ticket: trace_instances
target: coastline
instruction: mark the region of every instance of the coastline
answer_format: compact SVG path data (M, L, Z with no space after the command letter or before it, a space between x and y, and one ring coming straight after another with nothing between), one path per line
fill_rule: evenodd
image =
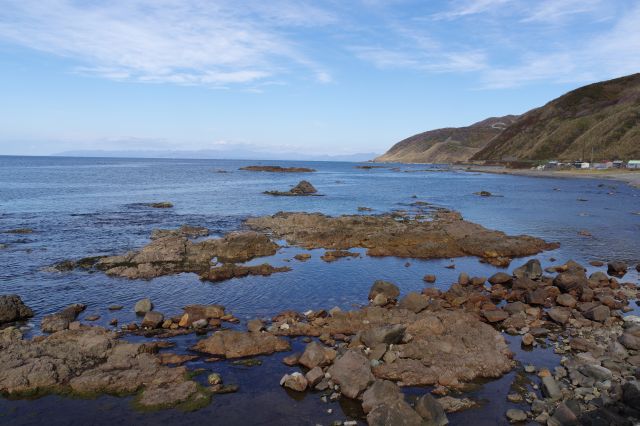
M559 171L547 170L515 169L511 169L501 166L451 166L455 170L471 172L503 174L534 177L557 178L577 178L600 179L614 180L626 183L635 188L640 188L640 170L636 171L626 170L557 170Z

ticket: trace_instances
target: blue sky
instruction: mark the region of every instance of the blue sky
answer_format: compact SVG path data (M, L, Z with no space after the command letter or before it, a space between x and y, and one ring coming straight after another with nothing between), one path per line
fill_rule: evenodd
M490 116L524 112L581 85L640 71L640 0L463 0L441 1L380 0L272 1L194 0L0 0L0 154L44 155L69 150L227 150L244 149L269 152L299 152L303 154L382 152L400 139L431 128L466 125Z

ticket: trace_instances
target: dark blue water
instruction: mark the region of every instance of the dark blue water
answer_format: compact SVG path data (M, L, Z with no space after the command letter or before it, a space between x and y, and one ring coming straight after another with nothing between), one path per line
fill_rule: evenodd
M332 215L357 213L358 206L374 208L374 214L409 208L416 199L460 211L466 219L513 234L527 234L562 243L559 249L538 256L547 267L554 256L558 262L620 259L635 264L639 259L640 215L640 191L622 183L585 179L546 179L440 170L427 172L424 165L398 165L399 171L386 168L362 170L355 163L194 160L97 159L37 157L0 157L0 243L8 246L0 251L0 294L16 293L37 312L30 324L35 335L41 317L74 302L89 305L83 316L101 314L98 324L106 325L112 317L123 323L135 320L132 308L136 300L148 296L165 316L179 314L182 306L195 303L221 303L241 319L269 317L285 309L346 308L363 304L372 281L383 278L397 283L404 293L424 288L422 277L429 272L438 275L437 287L446 288L461 271L487 276L497 270L473 258L455 259L456 270L445 269L451 260L413 260L405 267L406 259L365 257L328 263L319 260L323 250L312 250L313 259L305 263L289 260L300 250L286 247L267 261L275 265L290 265L293 271L266 277L249 277L216 284L204 283L192 274L163 277L149 281L109 278L102 274L77 271L66 273L46 272L47 267L62 260L124 252L145 245L153 228L171 228L186 224L206 226L218 235L241 228L244 218L284 211L316 211ZM296 400L277 385L281 374L290 370L279 362L282 356L264 358L265 365L251 369L194 362L188 366L222 370L229 380L240 384L240 393L216 397L210 407L188 415L172 410L146 415L129 409L128 399L104 397L93 400L75 400L52 396L33 401L0 401L0 422L37 425L45 415L61 424L96 422L176 423L215 418L226 424L326 424L345 417L351 408L321 403L316 393ZM324 197L272 197L261 193L267 190L285 190L302 179L310 180ZM239 171L239 167L254 164L269 164L317 168L316 174L282 174ZM491 425L503 418L504 398L481 409ZM176 206L171 209L152 209L142 204L168 200ZM506 377L484 387L486 393L495 388L505 393ZM14 228L32 228L35 233L23 235L2 233ZM187 336L180 340L180 348L191 346L197 337ZM486 189L499 197L480 198L472 193ZM126 306L115 314L106 309L112 303ZM580 230L588 230L593 237L578 236ZM624 278L637 283L635 271Z

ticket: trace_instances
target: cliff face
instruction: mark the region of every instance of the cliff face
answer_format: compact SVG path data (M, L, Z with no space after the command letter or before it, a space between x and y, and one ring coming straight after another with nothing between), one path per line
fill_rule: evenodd
M640 159L640 73L628 76L585 86L570 92L550 102L544 106L527 112L473 156L471 160L501 160L508 159L531 160L543 160L556 159L563 160L590 159L592 155L595 160L614 159Z
M397 143L383 155L375 159L376 162L432 163L450 163L462 161L466 161L483 148L513 122L517 117L512 115L503 117L490 118L466 127L456 128L445 128L428 131L412 136Z

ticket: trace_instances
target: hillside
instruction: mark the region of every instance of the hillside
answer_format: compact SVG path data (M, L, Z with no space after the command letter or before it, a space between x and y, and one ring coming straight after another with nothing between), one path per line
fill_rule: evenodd
M509 115L504 117L490 118L466 127L456 128L445 128L428 131L412 136L397 143L383 155L375 159L376 162L434 163L449 163L467 160L483 148L518 117Z
M593 160L616 159L640 159L640 73L629 76L581 87L519 117L517 121L497 136L485 147L473 156L471 160L547 160L552 159L565 160L590 159L593 151Z

